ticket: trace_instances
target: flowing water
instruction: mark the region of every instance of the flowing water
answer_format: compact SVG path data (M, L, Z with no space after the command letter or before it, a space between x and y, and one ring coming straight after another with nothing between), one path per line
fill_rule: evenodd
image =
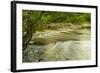
M86 60L91 59L91 34L90 29L86 29L87 28L83 29L80 29L72 31L68 31L66 32L62 30L44 30L46 31L40 34L42 35L39 35L32 40L34 40L34 44L29 45L27 49L24 51L23 52L23 62L38 62L42 61L40 62L55 61L60 61L75 60Z

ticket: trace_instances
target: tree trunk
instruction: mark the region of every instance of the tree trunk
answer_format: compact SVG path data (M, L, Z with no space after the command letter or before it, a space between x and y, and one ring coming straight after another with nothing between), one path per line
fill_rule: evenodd
M36 29L33 28L35 28L38 21L44 14L45 12L44 11L42 12L41 13L38 18L33 22L35 23L32 23L32 21L30 17L31 16L31 12L28 12L27 19L26 17L27 21L26 22L27 26L27 30L25 34L24 33L22 40L23 38L23 50L25 50L28 46L29 43L32 38L32 33L35 33Z

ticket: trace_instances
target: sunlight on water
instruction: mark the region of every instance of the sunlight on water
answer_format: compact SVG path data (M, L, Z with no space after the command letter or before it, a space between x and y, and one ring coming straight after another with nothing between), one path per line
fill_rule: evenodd
M79 60L86 59L90 59L90 45L91 45L89 41L69 41L67 42L57 42L54 46L52 45L48 47L47 46L47 51L45 52L46 54L46 60L50 61L48 60L50 60L54 61L52 60Z

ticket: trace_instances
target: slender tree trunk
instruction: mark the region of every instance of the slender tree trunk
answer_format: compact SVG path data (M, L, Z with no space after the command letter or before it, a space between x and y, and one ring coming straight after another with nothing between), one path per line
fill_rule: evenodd
M28 46L29 43L32 38L32 34L35 33L36 29L33 28L35 28L37 23L42 16L43 16L45 12L44 11L42 12L41 13L38 18L33 22L35 23L30 22L32 21L30 17L32 15L30 14L32 13L28 12L26 24L27 24L27 29L26 33L23 37L23 50L25 50Z

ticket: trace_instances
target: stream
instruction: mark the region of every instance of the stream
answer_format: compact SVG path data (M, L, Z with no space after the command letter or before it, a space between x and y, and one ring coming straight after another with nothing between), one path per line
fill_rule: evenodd
M66 31L62 29L56 30L46 30L40 34L41 33L37 32L35 38L33 35L33 40L31 42L34 44L30 44L24 52L23 50L23 62L41 62L56 61L60 61L75 60L87 60L91 59L91 34L90 29L84 28L85 29L81 29L69 31L66 32Z

